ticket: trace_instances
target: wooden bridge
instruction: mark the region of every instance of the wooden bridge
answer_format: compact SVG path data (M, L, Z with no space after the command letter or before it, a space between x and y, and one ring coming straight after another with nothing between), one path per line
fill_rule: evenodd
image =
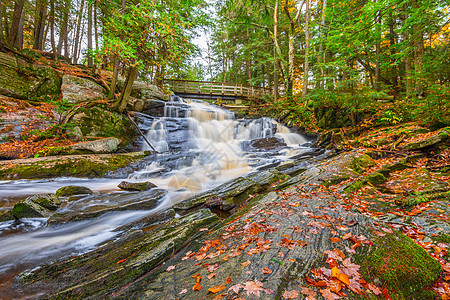
M193 81L169 79L164 79L163 84L165 85L177 95L187 98L202 99L214 99L220 98L223 100L235 100L239 99L246 100L254 100L261 99L266 94L271 94L271 89L259 87L242 85L242 84L223 83L219 82L199 81Z

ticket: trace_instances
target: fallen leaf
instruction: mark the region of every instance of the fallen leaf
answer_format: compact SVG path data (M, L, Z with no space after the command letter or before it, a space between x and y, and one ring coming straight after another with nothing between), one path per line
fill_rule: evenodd
M126 259L121 259L123 260L120 260L116 263L118 264L122 263L126 261Z
M250 261L248 260L240 265L243 267L245 267L249 265L250 263Z
M370 284L369 282L368 287L375 295L379 295L383 293L382 292L378 287L371 283Z
M343 235L342 238L343 239L345 240L351 237L353 235L351 233L347 233Z
M183 289L179 294L180 295L187 293L188 290L187 289Z
M170 271L175 269L175 267L176 266L173 265L169 266L166 270L166 271Z
M309 288L305 287L301 287L301 293L311 297L314 297L316 294L316 292Z
M231 290L238 294L240 289L244 287L240 284L237 284L232 286L227 290L229 291Z
M201 285L198 283L200 282L196 282L193 287L192 290L195 291L200 291L201 289Z
M342 240L340 238L333 237L329 239L334 243L337 242L339 242Z
M260 292L265 289L262 288L263 284L257 280L253 281L248 281L246 282L244 287L243 288L247 293L247 295L253 294L257 296L259 299L260 295Z
M217 293L225 289L226 288L225 285L219 285L215 286L211 288L208 289L209 292L213 293Z
M349 279L347 275L340 272L340 271L337 267L333 267L331 270L332 276L338 279L344 283L348 285L350 284L350 283Z
M320 290L320 293L321 291L323 297L328 300L334 300L342 298L330 291L332 290L329 289L323 289L325 290Z
M225 282L225 285L231 283L232 281L231 282L231 277L228 277Z
M208 277L206 278L210 279L214 277L216 277L217 273L212 273L206 276Z
M384 288L382 291L383 297L384 295L385 300L391 300L391 296L390 298L387 288Z
M290 291L284 291L282 295L284 299L294 299L299 297L299 294L297 290L294 290Z
M214 300L220 300L228 294L219 294L212 299Z

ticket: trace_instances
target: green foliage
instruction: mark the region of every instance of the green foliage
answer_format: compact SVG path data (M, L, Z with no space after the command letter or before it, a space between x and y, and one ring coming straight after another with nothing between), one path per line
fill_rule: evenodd
M381 123L385 125L394 125L400 123L402 120L394 111L390 110L385 110L383 113L383 117L380 118Z

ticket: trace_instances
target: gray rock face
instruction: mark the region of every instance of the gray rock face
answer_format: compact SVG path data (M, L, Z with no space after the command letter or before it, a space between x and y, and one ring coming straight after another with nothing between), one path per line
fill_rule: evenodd
M62 79L61 94L62 92L63 99L71 103L79 103L84 101L91 100L100 99L104 97L103 91L102 87L91 80L83 78L73 76L69 75L64 75Z
M434 134L430 136L423 139L415 140L412 141L400 146L399 148L406 150L416 150L432 146L442 141L447 139L450 135L450 128L446 128L438 131Z
M48 219L48 224L57 224L96 218L106 213L115 211L134 210L149 210L155 208L165 195L167 191L160 189L153 189L148 191L124 193L106 194L89 196L78 201L71 203L66 207L68 211L54 214Z
M112 153L116 151L117 151L118 147L122 141L123 140L113 137L109 137L111 138L106 138L98 140L86 142L78 143L74 145L70 146L75 150L86 150L90 151L94 153Z
M60 199L54 194L36 194L38 195L31 196L20 202L15 204L14 208L12 209L11 213L14 217L18 219L23 218L33 218L48 217L52 214L51 212L56 210L61 204Z
M56 191L56 195L59 197L71 196L76 195L80 195L93 194L93 191L90 189L86 187L80 186L66 186L61 188Z
M251 141L251 146L256 149L259 150L264 150L268 151L272 150L276 150L286 146L288 145L283 141L285 140L275 137L270 137L268 138L263 138Z
M144 191L157 187L156 185L150 182L132 183L124 181L122 181L118 186L120 189L130 191Z

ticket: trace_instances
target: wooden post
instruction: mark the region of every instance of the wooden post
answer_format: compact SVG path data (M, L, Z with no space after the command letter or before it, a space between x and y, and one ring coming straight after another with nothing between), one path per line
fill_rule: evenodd
M187 81L184 81L184 92L187 93Z

